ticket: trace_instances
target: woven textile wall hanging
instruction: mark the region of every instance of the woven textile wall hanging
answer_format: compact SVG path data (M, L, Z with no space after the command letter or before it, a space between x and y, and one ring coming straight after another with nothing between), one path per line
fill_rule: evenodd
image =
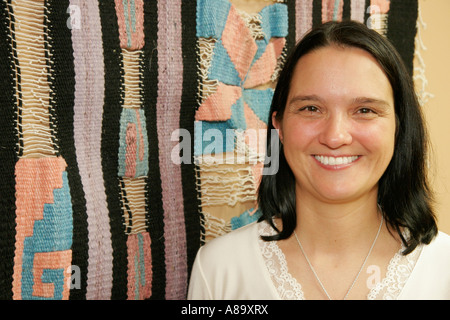
M222 0L174 1L114 0L1 0L0 5L0 167L0 299L185 299L190 271L198 248L211 239L259 218L255 200L263 163L268 112L278 73L290 48L313 26L329 20L353 19L365 23L390 39L399 50L412 74L418 0L376 0L268 1L251 2Z

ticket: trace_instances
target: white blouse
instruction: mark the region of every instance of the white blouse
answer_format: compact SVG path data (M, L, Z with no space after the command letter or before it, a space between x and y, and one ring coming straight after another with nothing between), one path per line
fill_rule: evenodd
M276 241L262 241L260 235L270 235L275 232L265 221L248 225L211 241L199 249L196 257L191 276L188 294L188 299L197 300L274 300L278 299L293 300L305 300L301 285L289 272L284 254L278 246ZM367 297L368 300L384 299L402 299L406 300L419 299L429 299L450 300L450 235L440 232L429 245L420 245L411 253L406 256L401 255L402 249L394 255L389 264L385 278L372 287Z

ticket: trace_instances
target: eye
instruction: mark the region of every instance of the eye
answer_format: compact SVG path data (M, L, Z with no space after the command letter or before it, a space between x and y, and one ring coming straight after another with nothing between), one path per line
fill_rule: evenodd
M309 105L311 106L305 106L299 109L299 111L308 111L306 112L314 113L319 112L319 108L315 106Z
M377 118L379 115L379 114L376 109L375 109L371 107L360 107L355 110L355 112L354 117L358 119L365 120L369 120Z
M371 113L376 114L376 112L372 109L364 107L363 107L359 109L358 109L357 113L364 114L369 114Z

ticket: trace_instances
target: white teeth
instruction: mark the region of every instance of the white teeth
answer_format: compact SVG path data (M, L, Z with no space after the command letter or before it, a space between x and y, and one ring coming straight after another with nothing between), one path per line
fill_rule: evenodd
M315 155L317 156L314 156L319 162L325 165L337 165L348 164L353 162L358 159L358 156L342 157L333 157L321 156Z

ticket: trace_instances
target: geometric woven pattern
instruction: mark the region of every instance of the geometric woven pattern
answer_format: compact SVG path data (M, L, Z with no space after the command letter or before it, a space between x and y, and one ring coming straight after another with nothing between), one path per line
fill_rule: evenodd
M200 72L203 76L199 84L200 105L196 113L195 150L196 162L198 166L199 184L202 193L201 204L204 219L203 224L206 240L227 230L224 226L217 225L211 217L208 207L226 205L234 206L238 202L243 203L256 200L255 193L261 173L269 108L273 93L273 84L278 69L282 65L288 31L288 9L285 3L277 3L266 6L258 13L251 15L240 11L227 0L221 1L198 1L197 26L197 34L199 46L204 53L200 58ZM233 169L241 174L234 175L225 173L234 170L228 165L222 165L221 153L225 157L232 158L227 163L241 163ZM218 177L216 173L222 171L228 176L224 179ZM207 143L210 135L214 135L214 146ZM254 215L249 221L256 219L258 215ZM217 227L219 233L211 231Z

